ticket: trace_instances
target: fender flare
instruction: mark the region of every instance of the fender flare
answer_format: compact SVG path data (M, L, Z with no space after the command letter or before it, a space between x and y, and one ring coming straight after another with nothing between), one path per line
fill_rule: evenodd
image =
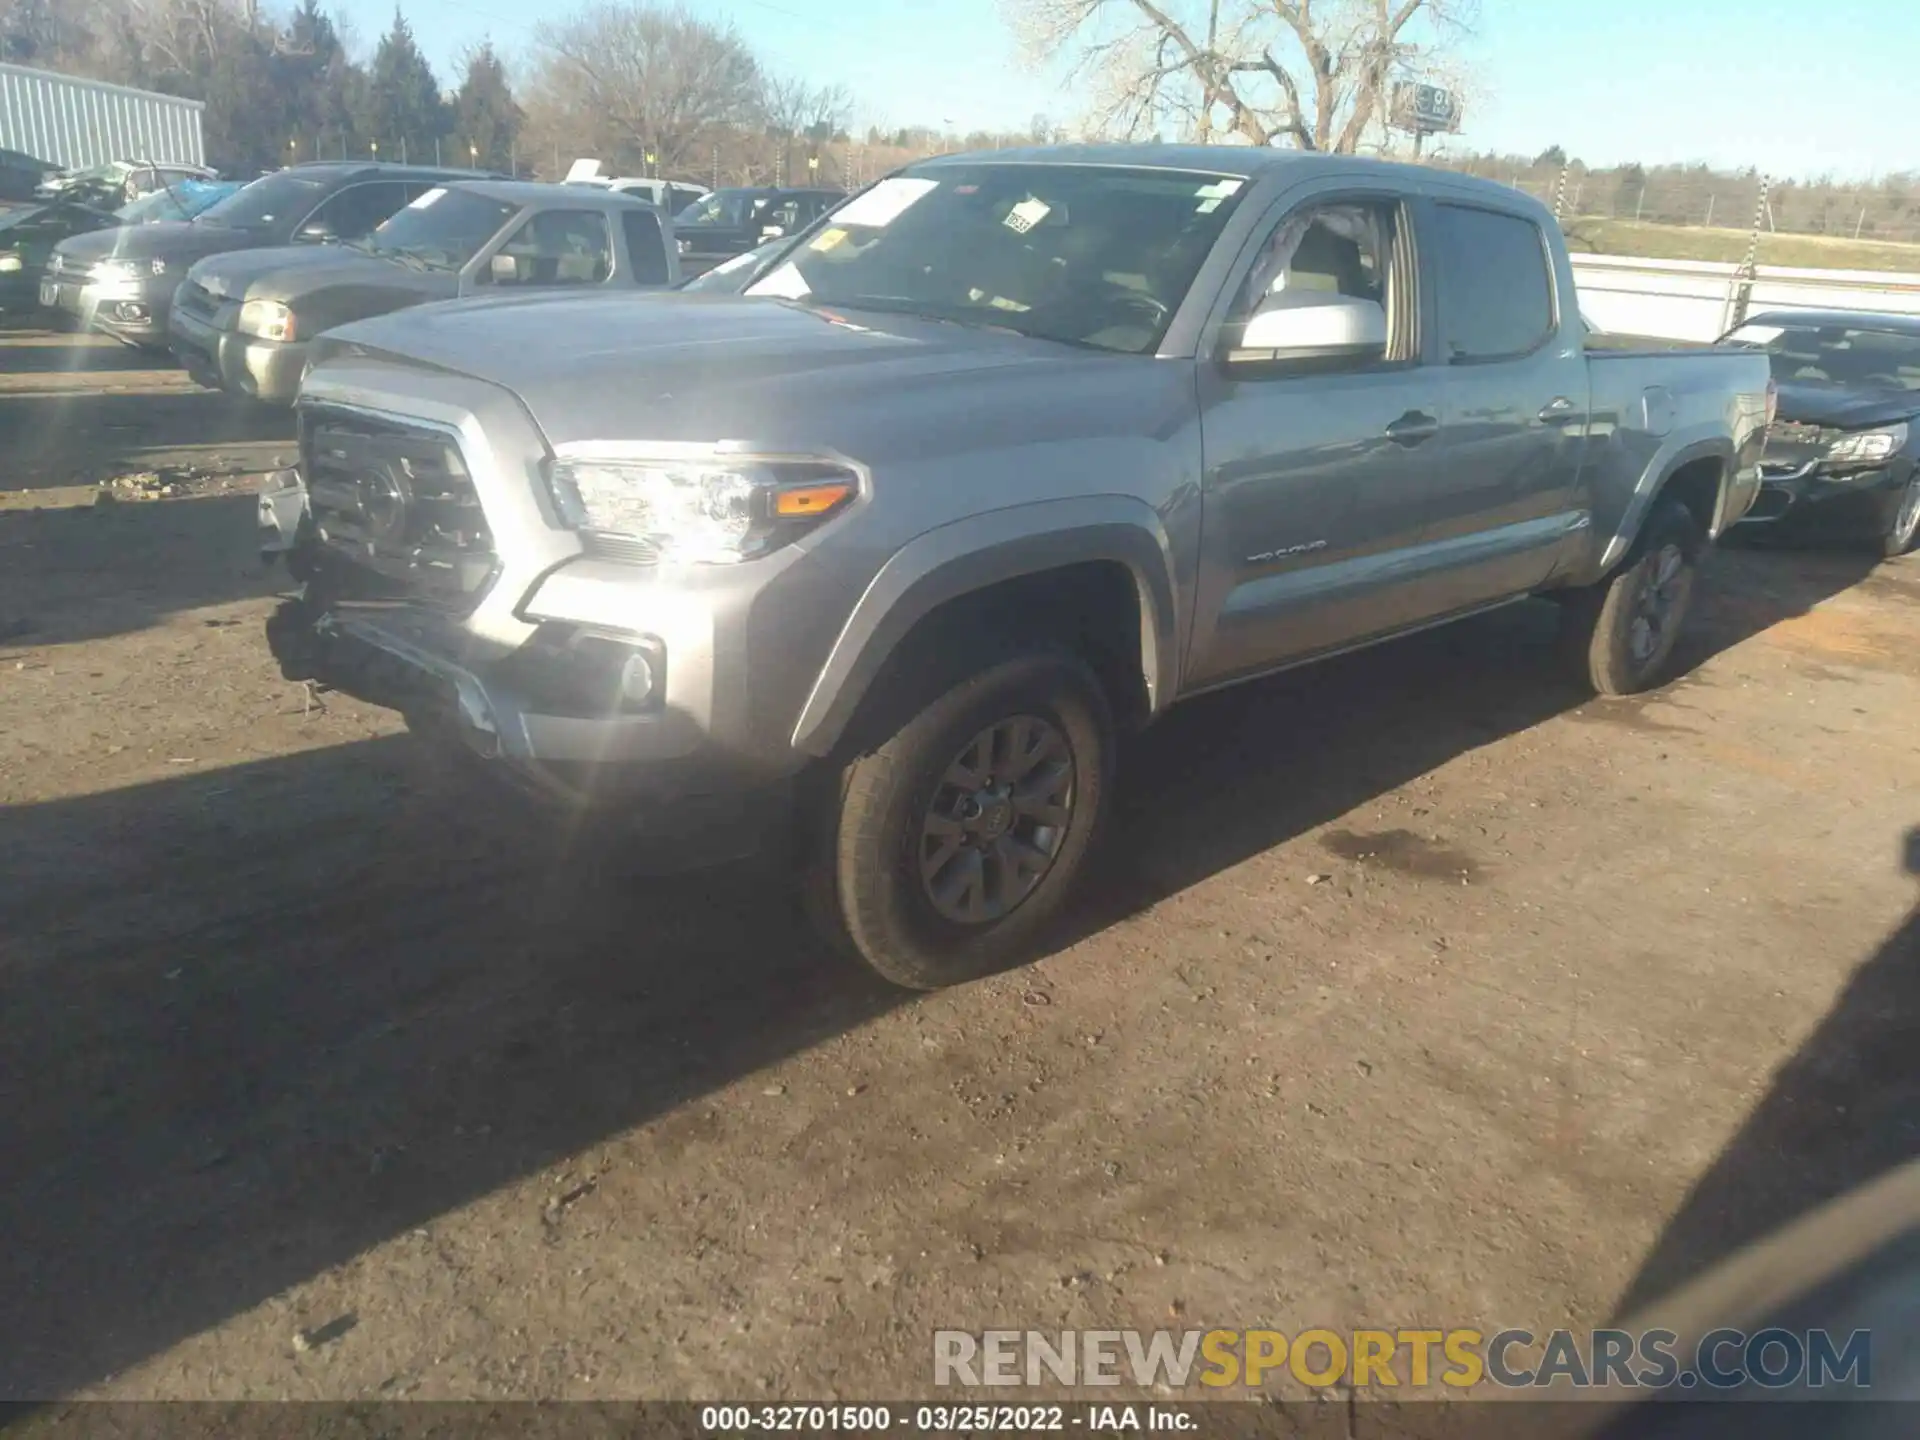
M1729 484L1735 468L1735 457L1732 445L1724 436L1714 436L1683 444L1657 455L1644 471L1601 557L1599 571L1605 576L1623 559L1637 539L1650 509L1674 474L1687 465L1706 459L1718 461L1721 471L1713 519L1708 528L1711 536L1717 537L1721 528L1719 517L1724 513Z
M1169 705L1179 686L1178 618L1172 547L1159 513L1136 497L1114 494L1035 502L972 516L921 534L895 553L869 583L836 639L795 724L790 742L798 752L822 758L838 743L887 659L922 619L947 602L1012 579L1087 562L1123 564L1132 577L1139 608L1141 662L1150 715Z

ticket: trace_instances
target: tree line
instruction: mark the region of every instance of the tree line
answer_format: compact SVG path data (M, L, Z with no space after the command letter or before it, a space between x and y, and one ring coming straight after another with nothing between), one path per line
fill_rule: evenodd
M255 0L0 0L0 60L204 101L203 125L209 163L241 179L295 161L349 157L433 161L548 176L581 155L599 158L616 172L698 178L710 171L788 171L799 184L826 153L845 171L853 102L846 88L773 73L732 26L703 18L687 8L638 0L604 0L537 27L526 53L509 61L489 42L469 50L446 86L422 52L401 9L363 59L349 27L319 0L300 0L292 11L276 11Z

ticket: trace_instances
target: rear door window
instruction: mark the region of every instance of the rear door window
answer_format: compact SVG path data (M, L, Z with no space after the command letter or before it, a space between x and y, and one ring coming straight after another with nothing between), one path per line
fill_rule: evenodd
M1433 206L1435 266L1443 355L1448 363L1473 363L1526 356L1543 345L1555 329L1552 278L1545 238L1537 225L1521 217L1474 207L1441 203Z
M667 248L658 213L635 209L623 211L621 218L633 281L638 284L666 284L669 277Z

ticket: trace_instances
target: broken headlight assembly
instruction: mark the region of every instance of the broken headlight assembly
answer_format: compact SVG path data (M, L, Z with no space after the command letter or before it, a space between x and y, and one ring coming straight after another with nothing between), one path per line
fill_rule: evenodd
M853 503L860 490L860 477L844 462L826 458L771 456L706 448L656 451L618 447L566 446L556 456L549 470L550 488L563 523L589 536L622 544L630 556L660 563L729 564L756 558L791 542Z
M1843 435L1829 446L1824 458L1827 465L1836 469L1848 470L1881 465L1904 449L1910 430L1906 421L1890 426Z

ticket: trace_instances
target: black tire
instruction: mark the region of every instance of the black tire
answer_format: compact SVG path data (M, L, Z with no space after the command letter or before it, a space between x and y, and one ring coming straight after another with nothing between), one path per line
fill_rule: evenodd
M1065 651L1045 648L989 664L926 703L873 749L850 762L823 806L821 834L809 873L809 911L827 935L893 984L919 991L942 988L996 972L1025 959L1067 898L1099 826L1113 763L1116 730L1106 695L1088 665ZM1062 745L1070 771L1064 808L1020 793L1041 780L1001 781L1019 771L1020 759L986 765L992 785L1013 792L959 823L980 828L958 842L979 855L945 851L949 835L955 808L977 804L949 782L985 735L1030 739L1027 757L1046 752L1047 784L1056 785ZM1002 913L968 922L954 918L953 910L977 900L998 903L1030 884ZM1003 860L1001 846L1016 847L1026 866L1036 853L1047 858L1030 882ZM1065 824L1043 824L1031 811L1065 815ZM953 880L973 872L955 900ZM1011 752L997 740L988 746L997 755ZM924 874L945 853L945 868Z
M1920 469L1911 477L1890 508L1887 526L1880 538L1880 549L1883 557L1889 559L1899 558L1913 551L1920 538Z
M1570 663L1601 696L1618 697L1642 693L1664 683L1689 608L1706 539L1698 520L1678 501L1667 499L1657 501L1635 546L1624 563L1605 580L1570 595L1562 610L1563 640Z

